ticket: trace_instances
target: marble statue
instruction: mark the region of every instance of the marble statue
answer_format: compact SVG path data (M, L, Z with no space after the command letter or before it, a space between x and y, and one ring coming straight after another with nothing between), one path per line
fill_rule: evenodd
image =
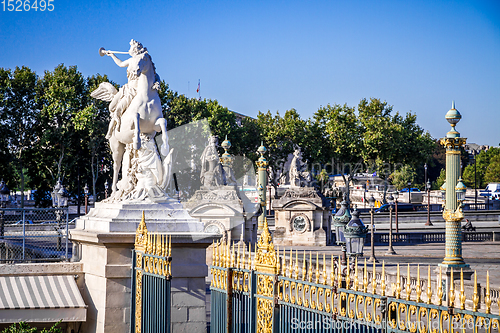
M218 144L218 140L217 136L211 136L208 143L203 152L201 158L201 169L200 178L202 185L206 188L211 188L220 186L224 185L223 180L223 174L218 153L217 148Z
M165 191L170 179L170 169L172 152L169 148L165 117L163 116L160 99L158 93L160 81L150 55L145 47L135 40L130 40L129 59L122 61L113 53L125 53L99 49L100 56L106 55L111 57L118 66L127 68L128 83L117 90L108 82L101 83L97 89L90 94L94 98L110 102L109 107L111 118L106 137L109 141L113 159L113 172L112 193L108 201L113 202L128 200L160 199L167 197ZM162 143L160 149L161 154L166 157L162 160L158 151L154 138L157 132L161 132ZM118 180L120 168L122 172L122 179Z
M305 170L307 165L302 161L302 154L300 148L296 148L293 154L293 158L291 162L289 173L289 184L294 187L299 187L307 185L307 183L311 182L312 180L311 174Z

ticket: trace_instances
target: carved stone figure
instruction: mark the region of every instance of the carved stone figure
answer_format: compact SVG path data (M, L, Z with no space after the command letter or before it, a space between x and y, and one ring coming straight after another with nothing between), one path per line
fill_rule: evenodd
M305 171L306 166L302 159L302 154L300 148L296 148L294 152L294 156L291 163L289 173L289 184L294 187L298 187L305 186L307 182L311 182L312 178L309 172Z
M95 98L110 102L111 119L106 137L109 141L113 157L113 170L112 195L107 200L111 202L134 199L147 199L151 194L167 196L164 191L170 179L170 165L172 153L169 149L166 125L166 121L163 117L158 91L159 87L159 77L156 73L155 66L146 48L139 42L131 40L128 53L131 57L123 62L117 58L114 53L124 53L100 49L100 55L109 55L118 66L127 68L128 83L117 90L108 82L104 82L90 95ZM162 139L161 154L166 156L162 162L153 139L157 132L161 132ZM118 182L119 169L122 169L122 179ZM146 147L142 150L141 140L146 140ZM153 171L158 166L160 170Z
M208 143L203 152L201 158L201 169L200 178L201 182L205 188L211 188L223 185L222 170L217 149L218 144L218 140L217 136L211 136Z

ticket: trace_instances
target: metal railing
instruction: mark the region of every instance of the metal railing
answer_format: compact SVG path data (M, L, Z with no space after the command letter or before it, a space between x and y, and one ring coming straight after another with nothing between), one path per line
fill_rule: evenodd
M71 255L71 244L69 241L69 232L68 207L62 208L5 208L0 210L0 262L8 262L13 263L17 262L50 261L66 261L70 259Z
M329 332L342 333L347 332L446 333L475 333L482 331L487 333L498 332L500 327L500 315L491 313L493 300L488 278L482 303L475 273L473 294L466 298L463 273L450 275L459 280L447 279L440 269L432 282L430 265L427 270L427 279L420 280L420 266L416 278L410 275L410 265L406 277L401 276L398 264L396 277L389 279L385 272L385 265L368 267L365 259L364 266L347 262L347 267L339 267L337 259L332 256L327 259L325 255L300 255L297 251L287 254L274 250L272 243L263 249L258 246L254 255L229 244L219 243L213 245L214 253L211 269L211 332ZM477 310L481 305L483 313Z
M392 238L392 244L409 244L432 243L445 243L445 232L400 232L397 234L393 232ZM479 232L473 231L461 231L462 242L469 242L492 241L494 240L494 231L483 231ZM389 244L389 234L385 233L374 233L374 242L377 244ZM367 238L364 245L370 245L371 239Z

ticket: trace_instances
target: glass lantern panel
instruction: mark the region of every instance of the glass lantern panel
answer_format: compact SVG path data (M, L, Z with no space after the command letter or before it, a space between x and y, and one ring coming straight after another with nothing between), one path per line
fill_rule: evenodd
M344 234L344 227L338 226L339 227L335 227L336 239L337 244L343 244L346 242Z

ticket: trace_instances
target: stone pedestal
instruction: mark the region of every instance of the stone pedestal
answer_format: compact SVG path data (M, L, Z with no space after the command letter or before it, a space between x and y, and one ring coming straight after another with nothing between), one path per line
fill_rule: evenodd
M157 204L107 204L97 203L95 208L76 222L76 229L70 231L72 241L77 254L76 260L80 260L83 265L84 283L83 297L88 307L87 321L80 332L130 332L131 281L132 267L132 250L134 246L135 232L144 210L148 231L165 233L172 236L172 332L203 332L206 326L205 297L205 280L208 270L205 260L205 250L212 242L217 235L203 233L203 224L189 216L180 204L171 203Z
M313 188L309 187L290 187L280 199L273 201L273 208L275 211L275 224L274 241L275 245L295 245L318 246L324 246L330 242L331 234L331 227L329 203L324 196Z
M225 235L227 236L228 241L240 239L241 234L245 232L244 206L242 201L235 186L222 186L214 189L203 189L196 191L192 198L184 204L190 215L203 223L205 231Z

